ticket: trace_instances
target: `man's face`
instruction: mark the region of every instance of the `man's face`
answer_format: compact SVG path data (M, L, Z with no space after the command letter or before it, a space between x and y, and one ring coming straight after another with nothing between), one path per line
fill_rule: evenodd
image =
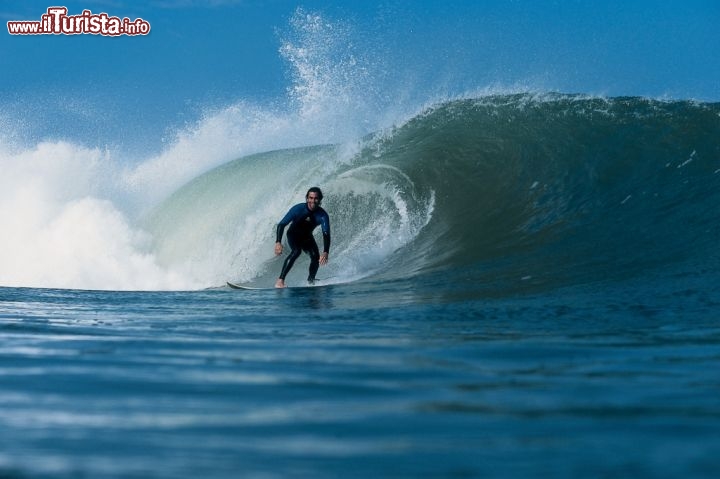
M315 192L311 192L307 195L306 200L309 211L313 211L319 206L320 202L319 195Z

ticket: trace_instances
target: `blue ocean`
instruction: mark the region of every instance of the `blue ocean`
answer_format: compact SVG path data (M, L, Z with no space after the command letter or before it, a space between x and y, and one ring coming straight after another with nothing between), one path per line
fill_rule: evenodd
M720 141L720 104L696 100L565 93L532 88L490 88L409 100L379 112L352 89L367 86L355 65L324 63L322 34L309 34L308 18L295 18L305 35L279 49L294 71L289 108L247 101L213 109L143 158L126 158L114 148L48 136L30 146L3 140L0 215L4 235L0 259L0 479L170 478L716 478L720 470ZM276 222L315 185L323 188L333 231L330 258L314 287L305 287L309 257L298 259L283 291L272 288L284 259L273 255ZM267 289L233 290L227 280ZM372 109L374 122L362 123Z

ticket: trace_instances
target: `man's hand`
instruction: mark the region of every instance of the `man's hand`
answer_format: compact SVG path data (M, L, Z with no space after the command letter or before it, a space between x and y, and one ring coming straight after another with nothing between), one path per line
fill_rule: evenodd
M276 242L275 244L274 251L276 256L281 255L283 251L283 247L281 243L280 242Z
M320 265L326 265L328 261L328 254L327 252L323 252L320 256L319 261Z

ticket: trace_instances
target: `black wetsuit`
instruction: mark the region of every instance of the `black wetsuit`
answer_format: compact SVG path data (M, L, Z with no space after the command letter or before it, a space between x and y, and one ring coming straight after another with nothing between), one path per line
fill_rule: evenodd
M291 208L282 220L278 223L276 233L276 242L281 242L285 226L290 225L287 233L287 237L291 252L284 262L279 278L284 281L287 274L303 250L309 254L311 260L309 271L308 282L314 282L319 265L319 253L318 246L312 234L313 230L320 224L323 236L323 251L328 254L330 245L330 225L328 213L318 205L314 211L310 211L306 203L300 203Z

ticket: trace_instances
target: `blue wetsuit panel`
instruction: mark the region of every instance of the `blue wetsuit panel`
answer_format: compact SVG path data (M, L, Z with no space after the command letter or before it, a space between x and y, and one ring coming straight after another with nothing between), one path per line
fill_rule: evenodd
M278 223L276 235L276 241L280 243L285 226L290 225L287 235L292 235L297 238L305 238L312 237L312 231L320 224L323 235L323 248L324 252L329 252L330 242L330 227L329 216L325 210L318 206L314 211L310 211L305 203L299 203L291 208L282 220Z

